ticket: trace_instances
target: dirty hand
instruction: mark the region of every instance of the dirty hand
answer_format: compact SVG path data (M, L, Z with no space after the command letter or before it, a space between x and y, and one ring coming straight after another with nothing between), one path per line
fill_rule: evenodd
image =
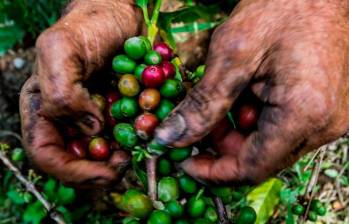
M339 137L347 131L349 126L349 63L348 59L349 53L349 5L347 1L334 0L328 1L242 0L227 21L214 32L210 46L205 77L188 95L156 132L156 139L161 143L179 147L188 145L203 138L219 123L218 132L213 133L214 146L220 157L201 155L193 157L181 164L184 170L198 179L216 182L237 182L242 181L259 182L296 161L303 154ZM255 130L245 137L232 129L222 120L239 96L241 92L248 88L263 102L263 107Z
M115 152L108 162L93 162L85 160L77 160L70 154L65 151L65 143L53 120L63 118L69 118L75 122L85 134L90 135L98 133L103 127L103 117L97 106L90 98L89 92L83 85L92 74L102 68L127 38L139 34L142 27L141 20L141 14L131 0L74 0L67 8L65 14L59 21L40 36L37 42L37 59L33 74L25 84L21 92L20 101L23 140L29 156L38 168L58 178L68 184L80 186L104 186L118 178L118 171L126 165L129 159L127 154L121 151Z

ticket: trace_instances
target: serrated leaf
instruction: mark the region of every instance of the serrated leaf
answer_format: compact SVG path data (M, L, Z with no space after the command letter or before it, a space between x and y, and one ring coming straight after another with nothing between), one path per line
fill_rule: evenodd
M8 191L6 194L9 199L15 204L19 204L18 205L26 203L25 202L25 201L21 194L15 189Z
M253 189L247 196L248 205L254 208L257 214L257 219L255 223L258 224L263 224L267 222L273 213L275 208L279 204L280 198L280 192L284 183L280 179L272 178L267 181Z
M64 185L60 185L57 194L57 204L60 205L65 205L69 204L73 202L75 198L75 190L73 188L65 187Z
M34 202L36 203L29 204L27 208L26 208L22 217L24 222L26 223L35 224L40 224L42 220L46 215L46 212L42 204L38 201Z
M56 197L56 193L57 181L55 179L51 178L49 179L48 179L44 185L44 193L46 196L48 200L53 201L54 201Z

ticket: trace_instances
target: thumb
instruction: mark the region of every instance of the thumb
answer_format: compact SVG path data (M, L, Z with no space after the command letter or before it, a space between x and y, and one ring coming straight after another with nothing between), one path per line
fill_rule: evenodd
M246 49L241 48L242 44L237 40L233 41L229 40L231 46L235 46L228 51L223 47L223 43L226 44L227 38L215 34L211 43L208 58L206 63L207 67L204 78L190 91L186 97L160 126L155 133L155 137L158 143L178 147L183 147L199 140L209 133L214 127L216 123L223 119L235 100L242 91L248 84L255 68L252 62L246 55L252 55L244 53Z

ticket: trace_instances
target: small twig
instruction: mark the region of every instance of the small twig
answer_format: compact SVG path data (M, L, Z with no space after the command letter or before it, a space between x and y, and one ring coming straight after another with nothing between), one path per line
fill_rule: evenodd
M153 201L153 202L157 200L157 184L156 179L157 175L156 172L157 162L158 156L154 155L153 155L149 158L147 158L146 163L147 174L148 184L148 194Z
M316 164L312 171L312 175L310 181L309 181L306 189L305 196L307 198L309 198L306 210L303 216L300 220L300 223L304 223L309 212L311 203L315 195L315 193L314 189L317 183L319 174L321 170L321 166L325 156L327 148L327 146L323 146L317 151L316 156L319 152L320 154L320 158L318 159ZM314 159L313 157L312 161Z
M58 213L50 203L39 193L34 184L25 178L21 173L12 163L7 157L4 152L0 151L0 159L9 170L13 172L16 177L25 187L28 192L30 192L40 201L47 211L51 218L59 224L64 224L66 223L60 213Z
M213 198L214 204L215 204L219 219L219 223L222 224L230 224L230 222L227 215L226 209L222 201L219 197L215 197Z

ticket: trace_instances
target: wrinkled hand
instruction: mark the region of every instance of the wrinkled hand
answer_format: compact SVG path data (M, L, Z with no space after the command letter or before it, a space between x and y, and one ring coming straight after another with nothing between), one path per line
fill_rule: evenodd
M349 63L348 59L349 53L349 4L344 1L334 0L328 1L242 0L233 12L229 20L214 31L210 46L205 77L188 95L156 132L156 139L161 143L179 147L188 145L201 139L217 126L219 127L213 132L214 148L221 154L217 157L200 155L189 159L182 164L185 171L199 179L217 182L240 181L259 182L296 161L303 154L337 138L348 130L349 94ZM223 119L241 93L249 87L264 104L255 130L246 137L231 129Z
M62 136L53 121L58 118L69 118L77 124L85 134L90 135L98 133L103 127L103 117L97 106L90 98L89 92L84 86L85 81L95 72L103 67L128 37L139 34L142 28L141 19L141 14L131 0L75 0L68 7L65 15L53 26L44 32L37 41L37 59L33 74L21 90L20 106L24 144L30 157L39 168L48 173L57 177L67 184L83 186L91 186L95 185L102 186L107 185L118 178L118 172L127 164L129 157L125 152L118 151L113 154L108 162L93 162L85 160L78 160L64 150L65 144Z

